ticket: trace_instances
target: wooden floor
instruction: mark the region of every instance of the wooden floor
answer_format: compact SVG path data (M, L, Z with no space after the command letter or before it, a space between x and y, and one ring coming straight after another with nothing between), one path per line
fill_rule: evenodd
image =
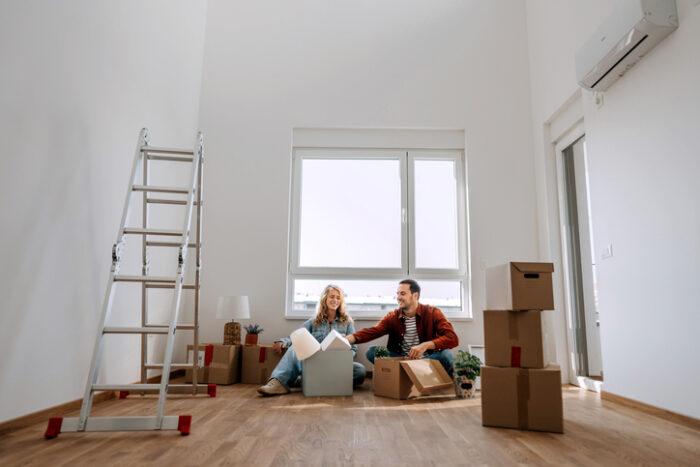
M62 433L57 439L44 440L45 423L29 426L0 436L0 465L97 465L101 467L116 465L249 465L254 466L427 465L606 465L700 465L700 432L600 398L598 394L569 386L564 387L565 435L482 427L480 399L458 400L453 397L437 396L424 400L399 401L373 396L369 381L351 397L333 398L304 398L300 392L272 398L259 398L253 385L218 386L217 397L172 395L165 408L168 415L192 414L192 435L181 437L177 431L156 432ZM149 415L155 411L156 396L131 396L125 400L114 399L97 404L93 411L94 416L120 416Z

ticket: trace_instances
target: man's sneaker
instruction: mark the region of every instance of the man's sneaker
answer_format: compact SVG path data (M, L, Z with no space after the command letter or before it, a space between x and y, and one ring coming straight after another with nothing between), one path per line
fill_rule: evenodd
M256 391L264 396L268 396L285 394L289 392L279 380L272 378L264 385L258 388Z

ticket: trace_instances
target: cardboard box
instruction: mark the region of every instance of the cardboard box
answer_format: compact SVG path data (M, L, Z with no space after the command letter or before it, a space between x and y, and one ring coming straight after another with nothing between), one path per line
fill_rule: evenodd
M197 377L198 383L223 384L231 384L239 382L240 376L240 367L241 345L209 344L200 344L198 355L198 365L200 366ZM187 345L187 363L193 362L193 345ZM192 382L192 370L186 369L185 382Z
M443 388L452 387L454 383L439 361L431 359L424 359L410 360L404 357L393 357L389 358L376 358L374 364L374 395L398 399L407 399L411 393L415 392L419 395Z
M481 367L482 390L482 425L489 426L563 433L563 412L560 367L552 365L542 369L503 368L487 366Z
M242 351L241 382L251 384L265 384L269 379L271 373L279 362L281 358L273 349L273 344L262 344L253 346L243 346Z
M319 352L302 361L302 389L304 396L310 397L315 396L351 396L353 392L353 350L328 350Z
M486 273L486 309L515 310L554 310L552 281L553 263L512 262L503 265L487 268Z
M527 311L517 312L505 310L483 310L484 330L485 364L491 366L506 367L543 368L545 364L543 346L541 311Z

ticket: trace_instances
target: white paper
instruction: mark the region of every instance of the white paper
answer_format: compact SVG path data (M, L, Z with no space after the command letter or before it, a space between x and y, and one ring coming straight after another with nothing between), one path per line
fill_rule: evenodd
M298 359L300 360L304 360L310 357L321 349L321 345L317 341L306 328L299 328L291 333L290 336L294 350Z
M321 343L321 351L332 350L348 350L352 348L348 340L340 334L340 333L333 329L326 337Z

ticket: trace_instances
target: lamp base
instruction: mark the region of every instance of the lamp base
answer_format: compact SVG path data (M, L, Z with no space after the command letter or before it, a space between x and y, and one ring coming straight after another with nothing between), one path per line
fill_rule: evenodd
M224 329L224 336L223 345L241 345L241 324L233 321L226 323Z

